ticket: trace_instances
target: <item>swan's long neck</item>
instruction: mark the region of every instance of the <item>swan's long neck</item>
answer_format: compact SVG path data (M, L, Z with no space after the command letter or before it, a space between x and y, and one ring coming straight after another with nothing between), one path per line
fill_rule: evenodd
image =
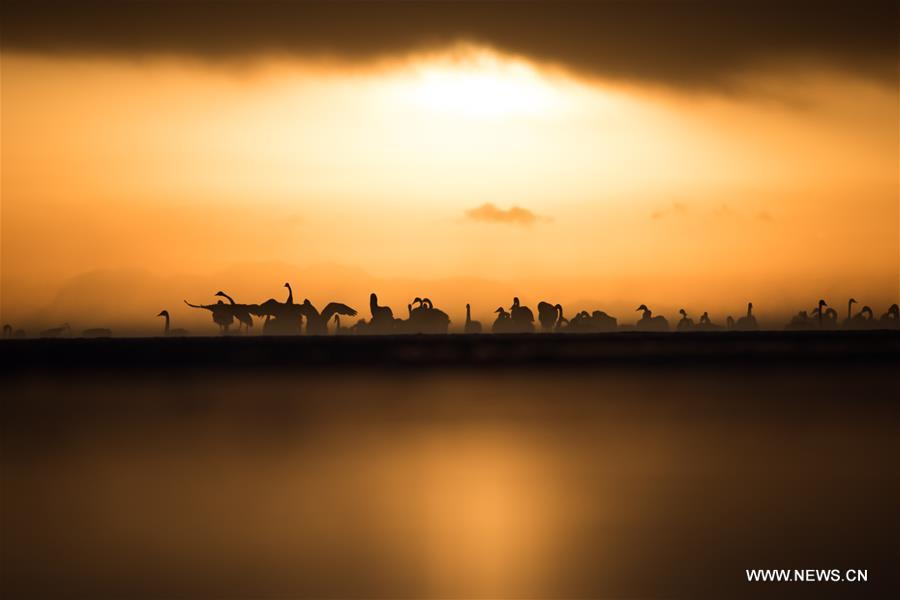
M232 297L231 297L228 295L223 293L222 296L224 296L233 306L235 303L235 302Z
M293 304L293 300L292 289L289 283L287 286L289 293L286 303L289 304Z
M471 323L471 310L469 305L467 305L466 308L466 324Z
M376 311L378 305L377 304L377 296L373 294L370 297L370 312L374 315Z
M748 318L752 316L752 305L749 305L748 303L747 316Z
M557 311L557 325L561 324L564 318L563 313L563 309L561 305L557 305L556 307Z
M849 302L848 300L848 305L847 320L851 319L852 315L852 306L853 302L851 299Z
M164 317L165 317L165 321L164 332L168 334L170 327L170 318L168 314L165 314Z

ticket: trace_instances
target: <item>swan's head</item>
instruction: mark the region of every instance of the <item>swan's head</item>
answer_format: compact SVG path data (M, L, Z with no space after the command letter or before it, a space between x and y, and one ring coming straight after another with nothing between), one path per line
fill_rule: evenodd
M222 291L217 291L214 295L215 296L224 297L227 295Z
M679 310L679 314L680 314L685 318L687 317L687 313L686 312L683 308Z
M304 299L303 304L303 306L307 306L307 307L311 306L311 303L309 299Z
M166 310L164 310L159 313L158 313L157 317L168 317L169 315L168 311Z
M493 312L500 314L500 315L504 314L505 310L503 307L499 307Z
M640 311L649 312L649 311L648 307L644 304L641 304L636 310L636 311Z
M468 302L466 305L466 309L469 310L470 310L470 305Z
M519 307L520 303L519 299L518 297L514 297L513 303L511 308L514 308Z
M370 294L370 302L377 302L377 296L374 292Z
M412 304L420 304L422 303L422 299L420 297L416 297L412 302Z
M820 299L818 302L818 306L821 307L827 306L827 304L825 300L824 299Z
M285 282L283 286L284 287L288 289L291 289L291 287L290 283L286 282Z
M858 301L853 298L850 298L848 302L848 304L858 303L856 302Z
M562 308L561 304L556 304L554 307L556 310L561 311L563 310L563 306Z

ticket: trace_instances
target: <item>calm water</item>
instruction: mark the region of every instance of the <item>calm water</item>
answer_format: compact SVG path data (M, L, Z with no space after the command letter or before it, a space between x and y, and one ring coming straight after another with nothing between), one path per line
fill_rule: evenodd
M375 371L331 369L309 373L137 374L100 379L77 376L10 378L2 402L2 589L4 597L47 594L234 598L361 597L452 598L536 598L679 597L789 594L879 596L897 579L899 507L897 378L882 368L845 370L817 369L668 368ZM744 583L744 568L868 568L869 585L827 584L757 587Z

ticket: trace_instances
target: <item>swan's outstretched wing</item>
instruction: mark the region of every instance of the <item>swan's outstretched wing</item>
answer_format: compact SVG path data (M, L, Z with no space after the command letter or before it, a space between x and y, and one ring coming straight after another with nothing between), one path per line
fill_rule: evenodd
M213 309L215 305L197 305L190 303L185 300L184 299L185 304L189 306L189 307L207 309L207 310L211 310Z
M261 304L253 304L247 305L247 311L251 314L258 317L271 316L276 316L278 308L281 304L274 299L271 298Z
M334 314L338 314L348 316L356 316L358 311L342 303L330 302L321 313L321 316L326 323L333 318Z

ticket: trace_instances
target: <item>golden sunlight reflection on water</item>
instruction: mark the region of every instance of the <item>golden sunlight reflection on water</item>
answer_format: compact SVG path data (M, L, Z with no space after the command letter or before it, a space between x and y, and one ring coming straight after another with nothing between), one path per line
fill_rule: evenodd
M585 370L523 373L464 372L249 375L143 380L17 381L2 405L3 587L6 592L77 590L93 595L236 597L535 597L698 594L698 585L726 585L748 563L797 559L876 568L890 539L883 520L895 505L887 457L895 455L896 412L886 404L883 383L868 377L853 388L864 404L842 404L846 378L773 374L754 382L734 373L712 377Z

